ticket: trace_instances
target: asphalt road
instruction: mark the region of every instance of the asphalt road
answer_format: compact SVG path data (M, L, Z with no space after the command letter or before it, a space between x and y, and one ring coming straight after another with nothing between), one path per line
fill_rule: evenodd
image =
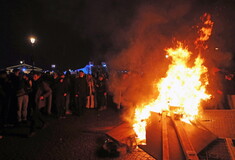
M24 124L16 127L10 128L6 128L4 138L0 140L0 160L92 160L107 159L105 160L114 159L126 159L137 160L154 159L143 151L139 149L134 150L132 153L121 154L115 157L111 157L104 152L100 152L105 140L108 138L105 133L107 131L117 126L122 123L120 116L121 113L116 111L112 109L108 109L104 111L97 111L94 109L87 109L81 117L71 115L64 119L57 119L53 117L46 116L45 118L48 123L47 127L43 129L38 129L36 133L33 137L28 138L27 135L29 131L28 124Z

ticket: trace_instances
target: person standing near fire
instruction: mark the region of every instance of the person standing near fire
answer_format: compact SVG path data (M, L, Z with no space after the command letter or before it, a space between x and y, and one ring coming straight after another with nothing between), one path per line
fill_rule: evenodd
M67 95L65 101L65 111L66 115L68 115L72 114L70 106L71 102L71 98L70 100L71 96L72 88L71 79L71 75L70 71L67 71L64 78L64 82L66 83L68 89L67 91Z
M65 99L67 95L68 90L68 86L65 81L64 78L66 77L62 74L59 74L59 78L55 81L53 93L55 98L54 101L55 99L55 104L57 116L57 118L62 119L60 118L65 118Z
M7 74L8 73L4 70L1 70L0 73L0 139L4 138L3 137L4 126L8 124L9 110L11 102L11 96L12 86Z
M95 86L96 90L97 106L97 107L99 111L106 110L107 108L107 90L106 81L103 75L99 75L98 80L96 82Z
M21 79L20 78L19 87L17 93L18 104L17 117L18 123L22 122L20 121L26 122L27 120L27 114L29 99L29 95L27 95L31 92L32 86L32 81L29 79L28 75L24 74L23 75Z
M95 91L95 87L94 80L91 74L88 74L87 77L88 88L89 90L88 89L89 94L87 98L86 108L95 108L95 101L94 97Z
M225 81L226 85L225 83L226 87L225 87L226 89L227 99L228 101L229 109L235 109L235 81L234 74L232 73L228 73L230 74L226 74L225 77Z
M41 109L46 107L46 99L51 95L52 91L48 84L41 78L41 73L37 72L34 73L33 74L33 79L31 96L30 97L32 98L31 101L32 112L30 128L30 132L28 136L29 137L33 136L35 133L37 122L40 121L42 122L41 128L44 128L46 124L46 123L41 114Z
M85 75L85 74L81 69L78 74L78 76L79 77L75 78L74 88L75 98L75 103L76 111L79 117L80 116L83 114L83 111L86 106L87 98L89 94L88 91L88 86L87 81Z
M218 68L214 68L212 71L213 75L212 73L213 77L210 79L212 79L210 83L215 86L216 86L212 95L213 95L213 99L215 102L216 109L229 109L229 105L227 97L227 93L228 91L226 83L227 84L226 80L227 81L228 81L226 77L225 71Z

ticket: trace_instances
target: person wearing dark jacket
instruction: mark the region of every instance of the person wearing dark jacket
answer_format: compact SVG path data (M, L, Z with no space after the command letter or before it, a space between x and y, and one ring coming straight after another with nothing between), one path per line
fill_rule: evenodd
M12 71L14 72L9 75L9 79L11 83L12 88L11 93L11 104L9 110L9 121L11 124L15 124L13 123L17 122L17 118L18 104L18 93L20 89L21 80L20 75L20 70L16 68Z
M104 75L100 75L98 78L98 80L97 80L95 85L96 89L97 105L98 110L101 111L106 109L107 107L107 89L105 80L103 76Z
M75 102L76 110L78 115L82 115L83 111L86 106L86 102L88 94L88 86L87 81L85 75L83 71L79 71L79 75L78 76L75 80L74 92L75 94Z
M226 91L228 103L228 107L225 109L235 109L235 81L234 74L230 73L230 74L225 75L225 80L226 78L225 85Z
M58 79L56 80L58 81L55 81L53 93L54 95L55 104L57 113L57 117L60 118L64 118L65 114L65 98L67 95L68 90L68 86L64 80L63 75Z
M8 121L9 111L11 99L11 84L8 78L8 76L5 70L1 70L3 71L0 71L0 139L4 138L3 137L3 133L4 125L7 125Z
M64 80L66 84L68 89L67 94L65 100L65 107L66 113L65 111L66 115L68 115L72 114L70 106L71 102L71 98L70 100L71 96L72 89L71 80L71 75L70 71L67 71L65 75Z
M36 73L33 74L32 92L31 96L32 100L32 106L31 104L32 110L32 115L31 119L30 132L29 137L33 136L35 133L37 121L41 121L42 125L41 129L42 128L46 125L46 123L43 118L41 114L41 113L40 109L46 106L46 98L50 96L52 92L51 89L47 83L41 79L41 73L36 72Z

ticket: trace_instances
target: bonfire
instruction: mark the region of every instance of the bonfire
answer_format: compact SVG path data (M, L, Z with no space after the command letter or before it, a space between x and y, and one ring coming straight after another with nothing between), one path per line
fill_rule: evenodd
M161 113L165 112L169 115L173 113L176 114L181 114L180 118L181 120L189 123L197 118L199 114L199 109L202 101L208 100L211 96L206 89L209 84L208 79L208 69L204 64L204 60L201 55L203 50L207 49L208 47L205 43L209 38L212 32L213 23L209 14L205 13L201 18L203 25L198 31L199 37L194 42L196 50L198 51L196 58L193 60L194 64L188 67L188 63L191 58L192 52L181 42L177 42L177 45L174 47L165 49L166 53L166 57L172 61L169 65L166 77L161 78L153 87L157 87L159 94L157 98L146 104L141 104L136 107L135 111L135 115L133 127L136 134L138 142L141 143L145 142L146 136L146 129L147 120L150 116L150 112L154 112Z

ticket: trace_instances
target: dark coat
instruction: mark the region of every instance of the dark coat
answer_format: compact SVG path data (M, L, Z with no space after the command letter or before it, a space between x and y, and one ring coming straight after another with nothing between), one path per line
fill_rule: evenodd
M19 86L17 90L17 97L18 97L25 95L29 95L27 94L31 91L31 87L29 83L29 80L26 80L21 78L19 81Z
M63 82L59 81L62 79L57 79L57 81L55 81L53 93L55 96L56 97L60 97L64 95L64 93L68 93L68 85L64 79L63 78Z
M85 77L85 76L83 77L79 77L75 79L75 83L74 90L75 96L76 94L79 95L81 97L85 97L89 95L89 90L87 81Z
M108 91L107 90L106 80L102 79L104 80L100 81L99 78L96 82L95 86L96 90L97 93L99 94L103 94Z
M39 79L40 80L35 81L33 84L33 90L34 98L36 105L36 107L41 108L46 106L47 98L49 98L51 96L52 92L51 87L50 89L49 84L44 81L43 81ZM42 96L45 98L42 100L40 100L41 95Z

